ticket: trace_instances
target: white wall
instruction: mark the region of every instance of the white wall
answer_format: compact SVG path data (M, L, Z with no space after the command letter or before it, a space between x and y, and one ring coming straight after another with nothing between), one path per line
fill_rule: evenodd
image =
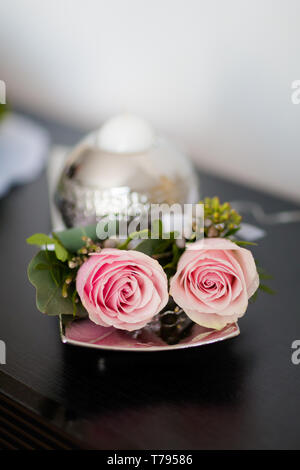
M0 0L0 78L6 81L8 98L13 102L66 122L90 128L96 126L111 114L124 110L134 111L149 119L158 128L184 143L194 158L204 167L266 189L300 200L300 168L299 157L300 105L291 104L291 82L300 78L300 0L290 0L47 0Z

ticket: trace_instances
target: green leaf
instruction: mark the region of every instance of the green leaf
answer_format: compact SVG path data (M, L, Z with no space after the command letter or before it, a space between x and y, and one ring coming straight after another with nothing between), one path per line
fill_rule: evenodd
M150 238L142 241L135 249L137 251L142 252L150 256L158 252L159 246L161 245L162 241L163 240L155 239L150 239Z
M54 232L53 234L53 238L55 246L55 252L57 259L63 262L65 262L69 257L69 253L65 247L63 246L61 242L58 238Z
M141 238L142 240L146 235L145 239L147 239L149 235L149 229L144 229L144 230L132 232L124 242L119 245L118 244L118 249L125 250L126 250L130 242L133 240Z
M259 273L259 278L263 280L272 280L273 278L274 277L268 274L263 273Z
M57 240L59 240L66 250L72 253L74 253L84 245L82 238L84 236L91 238L94 242L99 241L96 233L97 223L89 226L83 227L78 227L70 229L65 230L60 232L56 232L53 234Z
M257 243L253 242L245 241L237 240L233 240L233 242L237 245L242 247L245 246L257 246Z
M150 256L161 253L165 252L174 242L177 232L163 233L163 225L161 219L153 220L151 227L151 231L147 229L131 233L125 242L124 242L117 247L120 249L127 249L128 245L131 240L136 239L143 238L142 242L134 250L142 252Z
M126 250L129 244L132 240L133 239L129 236L125 241L117 246L118 249L122 250Z
M273 276L268 274L262 267L258 266L256 260L255 261L257 266L257 270L259 274L259 278L263 280L269 280L273 279Z
M38 263L35 267L36 270L49 270L51 269L51 265L48 264Z
M28 244L41 246L45 245L54 244L54 240L52 238L45 234L41 233L37 233L28 238L26 240Z
M176 273L177 267L178 262L181 256L184 251L184 248L180 248L175 244L177 243L173 243L172 248L172 258L170 262L164 265L163 264L163 268L168 277L169 278Z
M170 239L166 239L164 240L159 240L160 243L157 244L157 246L154 246L154 250L153 254L160 254L164 253L169 250L174 242Z
M264 284L260 284L259 287L259 289L265 292L266 293L273 295L275 294L275 291L268 286Z
M137 239L141 238L141 239L145 237L146 238L148 238L149 234L149 229L142 229L144 230L132 232L129 236L128 238L131 240Z
M50 269L49 270L39 269L40 265L51 265L50 266L57 264L56 256L54 252L42 250L37 253L31 261L28 268L28 277L30 281L36 288L36 304L38 309L43 313L50 315L73 315L73 304L71 298L63 298L61 292L61 285L55 281ZM86 316L87 313L80 302L77 306L76 316Z
M226 233L224 237L228 237L233 235L239 231L241 227L236 227L232 229L227 232Z
M55 252L57 259L58 259L63 262L64 262L68 259L69 255L68 251L59 243L56 242L55 245Z
M55 253L58 260L65 262L68 258L69 254L68 252L62 244L60 240L57 238L55 234L53 234L53 238L45 234L41 233L38 233L33 235L26 240L28 244L41 246L54 245Z

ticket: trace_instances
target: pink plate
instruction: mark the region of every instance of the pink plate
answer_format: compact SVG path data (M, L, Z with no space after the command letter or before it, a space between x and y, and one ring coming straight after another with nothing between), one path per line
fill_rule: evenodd
M161 351L186 348L204 345L231 338L239 335L240 331L237 323L228 325L220 331L208 329L197 325L193 325L190 335L174 345L168 345L149 328L146 327L138 332L131 333L111 327L103 327L95 324L88 319L78 320L64 327L60 317L61 339L65 343L99 349L130 351Z

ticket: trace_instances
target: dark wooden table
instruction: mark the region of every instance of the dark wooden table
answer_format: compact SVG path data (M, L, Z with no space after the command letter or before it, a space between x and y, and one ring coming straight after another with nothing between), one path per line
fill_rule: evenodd
M32 184L15 188L0 201L0 245L1 249L0 278L1 303L0 326L0 338L7 343L7 364L0 367L0 444L15 447L84 447L104 449L183 449L300 448L300 367L291 363L291 343L300 337L300 263L299 255L300 223L264 227L269 234L255 249L255 255L274 277L273 286L277 291L276 296L260 295L255 305L251 305L245 318L240 321L241 336L226 342L190 350L167 353L107 353L64 345L60 342L57 319L44 316L35 308L34 290L27 280L26 267L35 249L25 244L25 238L36 231L50 231L50 224L45 174ZM259 202L267 212L295 209L293 204L212 176L200 171L202 192L206 195L218 195L225 200L247 200ZM80 133L45 121L55 143L72 144L78 140Z

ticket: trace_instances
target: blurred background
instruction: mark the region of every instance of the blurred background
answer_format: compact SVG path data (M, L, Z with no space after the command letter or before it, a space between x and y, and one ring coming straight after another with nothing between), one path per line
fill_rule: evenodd
M183 146L199 167L235 180L300 202L300 138L300 106L292 102L292 83L300 77L299 45L300 41L299 17L300 4L299 0L229 0L225 2L213 0L0 0L0 79L6 81L7 99L11 106L63 124L87 131L97 127L111 115L124 111L134 112L149 120L154 127Z

